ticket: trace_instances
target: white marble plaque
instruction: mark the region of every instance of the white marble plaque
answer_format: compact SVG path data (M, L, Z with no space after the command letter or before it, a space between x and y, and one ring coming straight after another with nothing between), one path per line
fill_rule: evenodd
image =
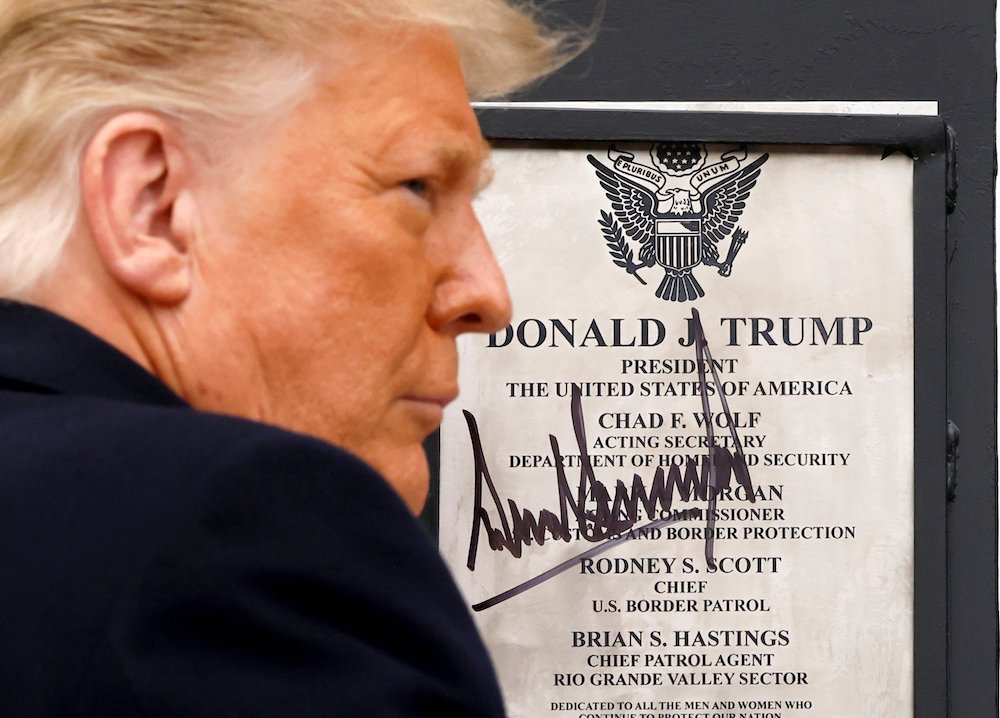
M461 343L461 398L449 409L442 431L440 543L491 651L512 718L850 718L912 715L913 527L913 168L910 159L871 148L729 146L686 143L503 147L494 151L496 178L477 207L508 280L516 311L511 327L490 337L470 336Z

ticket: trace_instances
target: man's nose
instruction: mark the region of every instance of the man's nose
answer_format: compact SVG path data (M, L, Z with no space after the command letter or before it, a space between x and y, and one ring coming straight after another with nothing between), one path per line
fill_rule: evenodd
M469 332L493 333L510 323L512 308L505 278L480 224L470 207L453 241L449 243L453 251L447 259L448 268L437 288L430 312L430 322L436 329L456 335Z

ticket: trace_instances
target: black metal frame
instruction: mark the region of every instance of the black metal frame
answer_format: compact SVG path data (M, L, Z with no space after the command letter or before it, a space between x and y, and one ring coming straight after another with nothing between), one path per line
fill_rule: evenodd
M487 139L535 142L662 141L690 141L731 144L875 146L907 154L914 162L914 444L914 718L938 718L946 714L947 624L946 521L946 305L946 208L948 161L946 126L939 117L801 114L491 108L477 110L480 124ZM439 436L435 434L426 444L432 467L432 490L424 520L436 535L438 511Z

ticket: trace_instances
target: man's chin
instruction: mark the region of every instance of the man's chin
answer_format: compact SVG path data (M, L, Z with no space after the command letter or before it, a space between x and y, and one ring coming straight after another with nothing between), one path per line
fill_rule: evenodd
M340 435L312 426L295 426L290 422L286 424L275 422L277 426L311 435L348 451L352 453L377 471L397 493L415 516L420 514L426 502L429 488L430 471L427 456L420 438L424 433L410 429L407 436L398 438L380 436L374 441L362 443L351 441Z
M414 516L419 515L423 509L426 502L429 488L430 470L426 454L420 444L413 449L408 449L389 456L389 452L369 458L369 463L380 472L385 479L401 497Z

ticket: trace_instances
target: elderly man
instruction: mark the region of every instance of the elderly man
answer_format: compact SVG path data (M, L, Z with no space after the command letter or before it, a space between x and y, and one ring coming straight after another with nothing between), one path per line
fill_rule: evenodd
M504 93L549 70L565 57L566 37L541 29L527 12L499 0L6 0L0 15L0 290L8 299L0 303L0 548L0 716L494 716L503 710L488 658L446 569L412 517L424 503L429 473L421 445L456 395L456 336L496 330L508 321L509 302L503 279L471 208L487 153L467 96Z

